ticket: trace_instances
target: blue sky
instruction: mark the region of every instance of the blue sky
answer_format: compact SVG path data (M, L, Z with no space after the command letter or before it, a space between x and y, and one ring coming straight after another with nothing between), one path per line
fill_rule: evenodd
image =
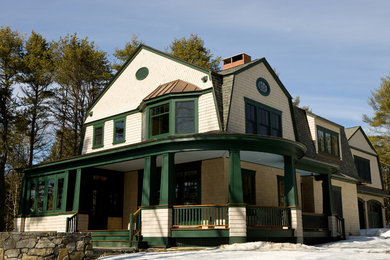
M362 121L362 114L371 114L372 110L367 103L371 91L380 86L381 78L389 75L390 67L390 1L381 0L325 1L291 1L283 0L267 1L207 0L187 1L181 0L145 1L61 0L17 0L1 0L0 25L9 25L12 29L29 35L32 30L38 32L49 40L57 40L61 36L77 32L80 37L88 36L89 40L94 41L98 48L111 55L116 48L122 48L134 33L148 45L164 51L174 38L188 37L192 33L196 33L205 41L205 45L217 56L226 57L243 52L251 55L253 59L264 57L277 71L282 81L292 96L300 96L302 105L309 105L313 112L347 127L361 125L367 130L367 126Z

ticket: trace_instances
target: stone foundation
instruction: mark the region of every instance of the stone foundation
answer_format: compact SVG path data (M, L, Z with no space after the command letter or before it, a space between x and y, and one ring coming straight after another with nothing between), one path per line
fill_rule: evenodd
M46 232L4 232L0 234L0 260L17 259L31 260L46 259L60 259L58 260L67 259L91 259L95 258L93 248L92 250L91 233L68 233Z

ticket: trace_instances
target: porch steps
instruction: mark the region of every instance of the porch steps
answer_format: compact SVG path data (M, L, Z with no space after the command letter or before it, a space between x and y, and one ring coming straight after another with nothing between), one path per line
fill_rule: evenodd
M92 236L92 244L93 246L98 248L103 247L110 247L127 248L130 246L129 237L129 231L127 230L99 230L93 231L94 230L90 231Z

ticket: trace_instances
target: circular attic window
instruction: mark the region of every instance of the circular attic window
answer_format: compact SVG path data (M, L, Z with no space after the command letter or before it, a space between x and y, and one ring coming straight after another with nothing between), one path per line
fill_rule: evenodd
M148 76L149 72L149 71L147 67L143 67L139 69L138 69L135 75L137 80L141 80L145 79Z
M260 93L261 94L265 96L268 96L270 93L270 87L267 81L263 78L258 78L256 82L256 84L257 88Z

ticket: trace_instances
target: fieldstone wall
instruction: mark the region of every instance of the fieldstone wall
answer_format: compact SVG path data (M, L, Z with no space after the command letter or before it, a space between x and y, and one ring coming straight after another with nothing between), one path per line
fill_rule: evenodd
M0 260L22 259L24 260L57 259L61 260L66 259L76 260L81 259L91 259L95 258L93 248L92 250L91 233L68 233L46 232L4 232L0 234Z

